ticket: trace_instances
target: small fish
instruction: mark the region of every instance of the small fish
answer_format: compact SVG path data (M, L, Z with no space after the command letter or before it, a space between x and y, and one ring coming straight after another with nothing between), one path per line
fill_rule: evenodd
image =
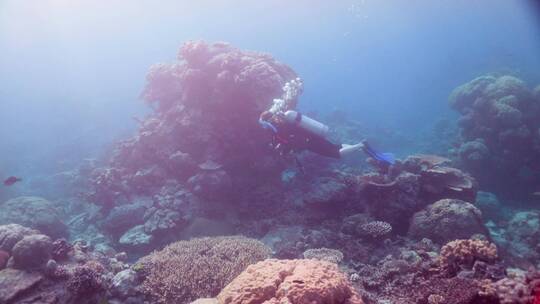
M18 178L14 176L11 176L9 177L3 182L5 186L10 186L20 181L22 181L22 179L20 178Z

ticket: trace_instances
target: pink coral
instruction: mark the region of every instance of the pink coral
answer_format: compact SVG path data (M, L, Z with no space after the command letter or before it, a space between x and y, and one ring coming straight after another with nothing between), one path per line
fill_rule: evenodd
M220 304L290 303L301 304L319 303L338 304L362 304L363 302L353 288L345 275L340 272L335 264L329 262L313 260L277 260L271 259L252 265L227 286L223 290L217 297Z

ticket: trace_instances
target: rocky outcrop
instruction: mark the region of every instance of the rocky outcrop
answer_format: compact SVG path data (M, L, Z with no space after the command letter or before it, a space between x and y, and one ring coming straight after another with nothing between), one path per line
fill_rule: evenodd
M32 289L43 280L44 276L37 272L28 272L26 271L8 268L0 271L0 303L9 303L19 295L24 293Z

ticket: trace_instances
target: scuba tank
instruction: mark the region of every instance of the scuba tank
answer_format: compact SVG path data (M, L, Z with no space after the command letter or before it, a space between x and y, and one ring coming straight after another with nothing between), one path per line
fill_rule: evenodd
M285 120L290 123L296 124L303 129L312 133L318 135L322 137L326 137L329 131L329 127L320 122L319 122L300 113L295 111L289 110L284 113Z

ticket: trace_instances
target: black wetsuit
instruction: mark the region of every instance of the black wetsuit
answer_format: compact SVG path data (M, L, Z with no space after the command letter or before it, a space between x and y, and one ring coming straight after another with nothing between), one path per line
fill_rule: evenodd
M280 122L282 123L274 124L278 132L273 134L273 143L276 147L278 144L283 153L287 153L292 151L297 152L308 150L323 156L341 159L340 150L343 146L340 144L334 144L325 138L305 130L300 127L296 124L285 122Z

